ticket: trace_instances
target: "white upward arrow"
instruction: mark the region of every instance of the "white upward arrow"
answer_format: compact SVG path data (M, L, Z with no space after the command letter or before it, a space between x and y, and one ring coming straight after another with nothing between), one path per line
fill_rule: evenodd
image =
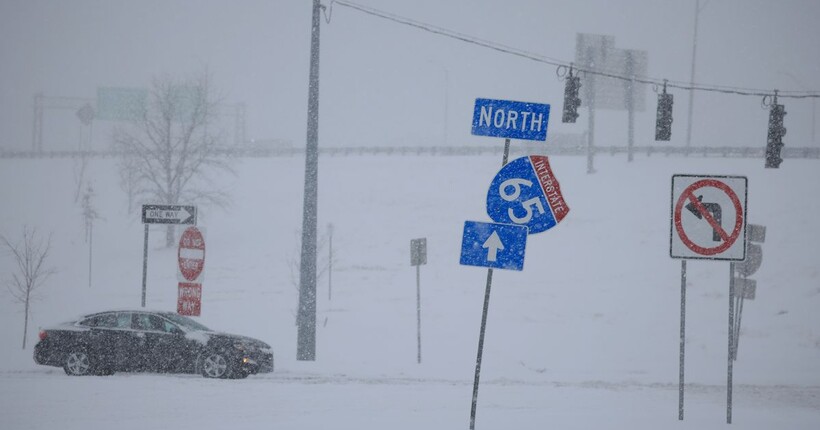
M492 235L483 243L482 247L488 249L488 261L495 262L497 258L497 250L504 250L505 248L496 231L493 231Z

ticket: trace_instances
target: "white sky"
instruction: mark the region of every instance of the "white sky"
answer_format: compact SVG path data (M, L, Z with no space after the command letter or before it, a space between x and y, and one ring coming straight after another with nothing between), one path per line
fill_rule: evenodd
M0 9L0 148L21 150L31 147L33 94L95 98L98 86L146 87L157 74L191 75L207 68L213 74L213 83L228 103L246 102L248 139L287 139L300 146L304 141L311 2L291 0L263 1L2 1ZM555 78L554 67L476 47L380 19L335 4L330 25L322 23L320 144L324 146L367 145L442 145L468 144L471 109L476 96L552 103L558 113L563 97L563 84ZM685 82L689 77L695 1L654 1L650 0L549 2L528 0L482 1L436 1L360 0L363 5L561 60L572 60L576 32L614 35L617 47L648 50L650 76ZM820 3L812 1L710 0L700 13L697 82L759 88L820 89L820 56L816 55L820 32ZM757 97L696 94L694 145L764 145L767 114ZM45 149L72 149L80 126L72 111L46 112ZM811 147L812 101L787 101L787 145ZM620 111L598 115L597 144L624 144L627 116ZM677 92L672 145L684 143L688 93ZM639 143L652 143L655 102L649 93L647 113L638 115L636 137ZM585 110L576 125L564 125L556 118L550 123L552 132L582 133L586 128ZM107 133L101 123L94 138L103 146Z

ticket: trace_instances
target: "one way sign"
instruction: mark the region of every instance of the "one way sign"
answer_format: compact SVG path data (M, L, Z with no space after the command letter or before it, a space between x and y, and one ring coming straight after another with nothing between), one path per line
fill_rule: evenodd
M142 205L142 224L167 224L190 225L196 225L196 207L188 205Z
M466 221L464 227L460 264L475 266L523 271L523 267L528 231L528 227L512 224L488 223Z

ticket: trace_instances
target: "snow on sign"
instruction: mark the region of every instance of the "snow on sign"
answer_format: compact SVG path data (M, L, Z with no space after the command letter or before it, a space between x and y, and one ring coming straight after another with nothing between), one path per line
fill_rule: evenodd
M196 283L178 282L178 296L177 313L181 315L194 316L199 316L201 313L201 284Z
M189 205L151 205L142 205L142 224L171 224L196 225L196 207Z
M525 156L512 161L501 168L490 185L487 196L487 213L494 222L523 225L529 228L529 234L542 232L552 228L565 218L570 210L562 195L559 184L553 173L547 156Z
M672 175L672 193L670 253L672 258L720 260L727 261L741 261L745 259L747 186L747 178L739 176L716 176Z
M502 100L482 99L478 98L475 103L471 134L476 135L517 139L542 141L546 140L550 106L549 104L544 104Z
M489 223L466 221L464 226L460 264L474 266L523 271L523 266L528 232L526 227L512 224Z
M178 275L179 281L186 282L201 282L205 256L205 243L203 233L199 228L191 226L186 229L182 234L180 238L178 252L178 264L179 270Z

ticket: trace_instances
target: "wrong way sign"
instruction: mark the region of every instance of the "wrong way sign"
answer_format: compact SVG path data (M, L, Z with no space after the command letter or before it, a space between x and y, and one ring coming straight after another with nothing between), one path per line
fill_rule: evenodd
M746 232L747 178L740 176L718 176L672 175L672 194L670 248L671 258L716 260L727 261L743 261L746 256Z

